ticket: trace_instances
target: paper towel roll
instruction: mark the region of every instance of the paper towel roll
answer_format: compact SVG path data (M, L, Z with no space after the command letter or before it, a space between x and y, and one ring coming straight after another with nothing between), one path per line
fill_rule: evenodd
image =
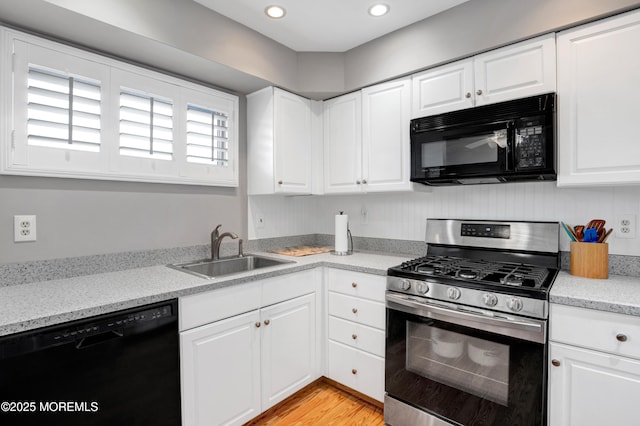
M335 253L348 253L348 238L347 234L348 224L348 215L343 214L335 215Z

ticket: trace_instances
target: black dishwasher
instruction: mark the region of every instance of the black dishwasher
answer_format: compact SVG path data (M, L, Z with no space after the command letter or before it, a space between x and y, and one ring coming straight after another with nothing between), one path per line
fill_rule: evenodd
M7 336L0 339L0 425L66 425L138 425L142 426L177 425L181 424L177 299L157 303Z

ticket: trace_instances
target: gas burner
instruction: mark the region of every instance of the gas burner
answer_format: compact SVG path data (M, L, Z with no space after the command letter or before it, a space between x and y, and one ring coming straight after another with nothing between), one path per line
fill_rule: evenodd
M478 277L478 273L475 271L467 269L461 269L456 272L455 276L458 278L470 280L476 279Z
M438 272L437 268L431 265L423 264L416 266L416 272L428 275L433 275L437 273Z
M500 278L500 280L499 280L501 284L515 286L519 286L523 285L525 277L523 275L517 274L511 274Z

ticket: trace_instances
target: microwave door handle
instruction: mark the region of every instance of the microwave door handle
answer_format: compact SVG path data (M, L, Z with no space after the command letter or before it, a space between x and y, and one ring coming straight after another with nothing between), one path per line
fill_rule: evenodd
M526 340L538 343L544 343L546 339L544 321L521 319L509 319L496 316L490 316L466 310L453 309L443 305L438 305L417 300L411 297L392 294L386 294L387 308L427 318L451 323L497 334Z
M505 151L505 171L515 171L515 151L516 145L517 129L514 121L507 122L507 147Z

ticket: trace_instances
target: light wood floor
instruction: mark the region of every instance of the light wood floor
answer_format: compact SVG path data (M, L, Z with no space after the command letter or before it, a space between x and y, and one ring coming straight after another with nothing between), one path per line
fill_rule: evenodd
M380 426L384 425L383 410L380 405L375 405L334 386L331 382L323 378L316 381L248 423L244 426L334 426L345 425Z

